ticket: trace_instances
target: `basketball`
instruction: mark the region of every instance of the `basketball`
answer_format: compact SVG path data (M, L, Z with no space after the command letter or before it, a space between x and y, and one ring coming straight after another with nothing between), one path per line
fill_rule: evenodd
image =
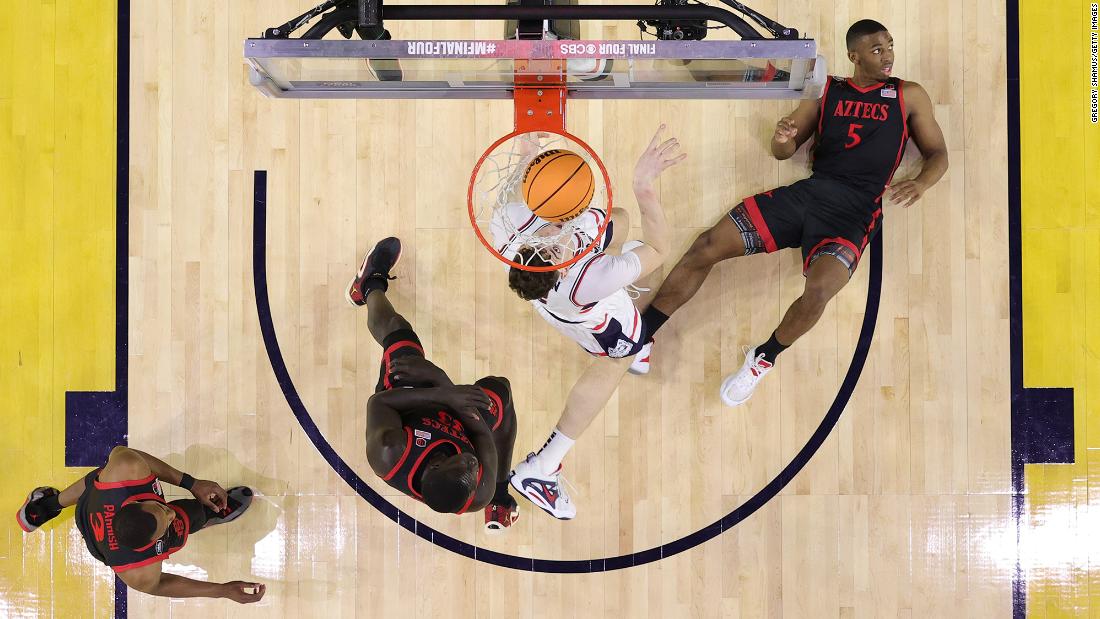
M595 189L595 180L590 166L582 157L571 151L555 149L539 153L528 166L522 180L523 197L528 207L534 214L547 221L562 222L570 220L582 214L590 205Z

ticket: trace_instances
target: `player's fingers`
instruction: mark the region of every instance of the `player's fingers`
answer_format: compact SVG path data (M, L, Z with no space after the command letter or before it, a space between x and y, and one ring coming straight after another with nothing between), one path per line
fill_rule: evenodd
M652 150L659 142L665 129L665 124L662 123L658 128L647 148Z

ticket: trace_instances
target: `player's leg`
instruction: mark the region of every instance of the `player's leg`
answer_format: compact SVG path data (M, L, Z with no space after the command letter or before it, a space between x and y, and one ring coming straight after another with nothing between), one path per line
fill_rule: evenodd
M487 533L495 533L503 531L518 519L518 506L514 498L509 493L509 481L513 452L518 428L518 424L507 379L500 377L486 377L474 383L492 391L500 397L500 424L493 431L493 438L498 458L496 489L492 502L485 508L485 521Z
M558 519L572 519L576 513L576 508L561 482L562 460L593 420L602 410L616 389L631 363L631 357L617 359L596 359L585 371L572 388L568 396L564 410L549 438L539 451L530 455L513 470L511 485L524 496Z
M400 258L402 244L396 237L389 237L378 242L365 258L356 276L350 283L346 293L347 301L354 306L366 306L368 310L368 328L376 341L382 345L387 336L398 330L405 329L411 330L411 325L395 310L386 297L389 281L395 279L389 274Z
M47 522L60 514L63 508L75 505L86 488L86 475L79 478L62 491L52 487L43 487L35 488L28 496L24 503L17 512L17 520L21 528L27 532L32 532Z
M717 224L700 234L662 283L647 312L656 310L669 317L695 295L715 265L727 259L745 255L745 246L741 232L730 217L724 216Z
M778 355L813 327L820 318L826 306L849 281L856 262L845 262L839 253L823 253L807 258L812 261L806 271L806 280L803 294L789 307L779 326L772 334L768 341L747 351L745 360L739 371L725 378L720 389L720 397L726 405L735 406L742 404L750 398L760 380L773 368Z
M815 260L807 271L804 292L788 309L772 338L778 341L780 346L786 348L811 329L819 320L827 305L849 281L851 274L849 267L839 260L833 259L831 255L824 255L819 259ZM773 363L774 358L768 351Z
M648 331L651 336L659 330L671 315L695 295L715 265L726 259L759 253L771 253L783 248L799 246L802 239L808 192L805 180L745 198L714 226L700 235L666 278L644 315Z
M220 511L215 511L205 505L197 499L182 499L170 501L169 505L178 508L177 512L182 511L186 516L189 534L194 533L214 525L230 522L236 519L250 507L253 497L253 493L251 489L245 486L237 486L227 490L227 505Z

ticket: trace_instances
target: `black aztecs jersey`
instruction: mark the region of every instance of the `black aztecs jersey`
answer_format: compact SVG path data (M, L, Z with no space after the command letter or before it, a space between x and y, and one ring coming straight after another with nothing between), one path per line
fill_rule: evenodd
M908 137L907 115L902 88L903 81L893 77L865 88L857 87L850 78L832 77L827 82L821 100L816 138L813 149L813 171L815 175L840 181L880 198L900 163Z
M102 469L96 469L88 474L85 479L86 486L77 503L75 523L83 537L90 553L97 559L119 572L162 561L185 545L190 527L187 513L177 506L168 504L178 515L162 537L141 548L131 549L119 543L114 528L114 516L122 507L136 501L148 500L165 503L159 481L154 475L138 480L114 482L102 482L97 478Z
M439 450L448 456L463 453L474 453L474 447L459 419L449 411L429 407L422 410L401 415L406 437L406 445L398 461L382 479L390 486L419 501L423 500L419 485L419 474L423 463L430 454ZM478 410L491 432L500 427L504 417L502 394L478 384L490 400L490 408ZM465 513L474 500L472 495L458 514ZM479 484L484 468L479 464L477 478Z

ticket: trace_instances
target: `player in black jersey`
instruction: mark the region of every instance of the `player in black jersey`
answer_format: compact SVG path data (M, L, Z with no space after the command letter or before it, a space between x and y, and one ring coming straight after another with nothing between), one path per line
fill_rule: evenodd
M221 583L200 581L161 571L161 564L170 555L182 548L191 534L214 525L234 521L250 506L253 491L246 487L235 487L227 491L215 482L195 478L144 452L120 446L112 450L106 464L82 477L64 490L48 487L36 488L16 514L22 530L30 533L60 514L64 507L76 505L75 523L92 555L98 560L111 567L128 587L153 595L178 598L193 597L229 598L239 603L251 603L261 600L267 588L263 584L240 581ZM196 498L165 502L161 481L188 489Z
M811 178L745 198L714 226L699 236L663 283L644 318L652 334L697 291L714 265L729 258L788 248L801 248L805 286L802 296L792 304L767 342L748 350L742 368L724 380L720 394L726 405L735 406L747 401L761 378L774 367L776 356L815 325L830 300L846 285L869 241L881 228L883 194L890 189L890 199L904 208L914 204L948 169L948 152L928 94L919 84L891 77L894 59L893 39L883 25L869 19L853 23L846 36L849 58L855 66L852 78L830 77L820 100L804 100L792 113L779 121L771 142L771 153L779 160L788 159L813 135L813 173ZM923 155L922 169L915 178L890 185L911 136Z
M485 377L470 385L455 386L444 371L425 359L423 347L408 321L394 310L386 295L391 272L400 257L401 243L394 236L380 241L365 258L360 270L349 285L346 296L351 305L368 307L368 329L384 351L375 395L368 402L366 440L366 450L370 467L389 485L441 512L461 514L483 509L487 531L496 532L511 525L518 516L518 505L508 492L508 472L517 429L509 382L505 377Z

